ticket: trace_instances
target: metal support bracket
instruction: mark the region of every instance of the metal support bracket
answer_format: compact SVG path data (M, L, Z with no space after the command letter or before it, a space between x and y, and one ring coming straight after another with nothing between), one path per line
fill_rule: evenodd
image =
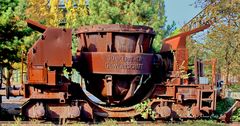
M105 77L107 84L107 96L112 96L112 76L110 75L106 75Z

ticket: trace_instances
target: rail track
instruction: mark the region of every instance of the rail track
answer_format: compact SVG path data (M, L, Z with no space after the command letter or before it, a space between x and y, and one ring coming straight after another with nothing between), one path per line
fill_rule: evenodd
M7 120L3 120L0 116L0 125L34 125L46 125L50 126L55 125L97 125L107 125L111 124L118 125L173 125L171 124L176 125L180 124L185 125L183 124L190 121L194 122L198 122L200 120L184 120L174 121L166 120L144 121L138 121L134 119L130 119L120 120L108 119L100 121L92 122L85 122L78 120L64 120L66 119L46 121L47 120L36 120L22 121L22 118L18 115L20 115L20 109L21 103L19 99L12 99L10 100L4 99L3 103L1 105L2 109L6 110L9 114L12 117ZM240 123L238 122L235 122L228 124L232 126L236 126L240 125ZM225 125L222 123L217 123L217 121L215 121L216 123L216 125Z

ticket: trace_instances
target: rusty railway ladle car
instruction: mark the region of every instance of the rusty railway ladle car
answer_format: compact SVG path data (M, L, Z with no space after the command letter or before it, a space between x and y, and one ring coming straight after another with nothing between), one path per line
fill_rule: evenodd
M44 26L31 20L27 20L28 26L42 33L40 37L29 50L27 56L27 83L23 84L20 89L9 88L6 90L0 90L0 95L15 96L23 96L24 102L21 107L21 112L25 117L40 119L71 118L75 118L83 120L92 120L96 117L107 118L131 118L140 115L142 111L136 110L135 106L144 101L150 99L147 105L154 113L154 119L183 118L196 118L204 116L209 116L216 109L216 92L214 89L216 80L215 73L215 68L216 60L212 60L205 62L212 65L212 79L210 84L201 84L201 78L203 75L203 61L196 60L194 67L194 76L188 77L190 73L188 67L188 52L186 46L186 37L194 33L200 32L210 26L210 23L200 27L174 36L163 40L163 45L159 53L154 53L152 46L155 34L152 28L145 26L138 26L114 24L104 25L83 26L77 29L53 28ZM81 83L76 83L71 80L71 75L74 68L81 77ZM78 37L78 44L77 51L72 54L72 35ZM92 100L93 95L100 101ZM68 76L64 76L67 72Z

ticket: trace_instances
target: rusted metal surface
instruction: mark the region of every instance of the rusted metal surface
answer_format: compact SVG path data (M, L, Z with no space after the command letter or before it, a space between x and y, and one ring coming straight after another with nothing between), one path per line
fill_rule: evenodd
M169 102L171 103L173 101L169 100L157 99L153 99L149 104L150 107L151 105L152 110L156 113L155 116L156 119L163 118L167 118L171 117L172 113L172 111L171 107L168 106Z
M48 107L48 114L49 118L76 118L80 116L80 113L81 107L77 106L72 106L64 105L66 106L62 105L62 106L54 104L53 105L49 104Z
M87 62L88 66L88 72L100 74L121 74L123 75L130 74L134 75L139 74L151 74L152 70L152 68L153 54L147 54L127 53L111 53L97 52L93 53L87 52L83 52L85 53L82 53L85 62Z
M135 106L123 107L108 107L100 105L97 104L93 101L81 90L80 92L82 92L82 97L86 100L88 104L87 103L84 107L84 114L87 115L88 118L90 118L94 115L93 114L101 117L108 118L122 118L133 117L140 114L136 111L134 107Z
M209 28L211 25L212 24L208 24L201 26L197 28L193 29L189 31L183 32L179 34L168 38L163 40L164 43L163 44L162 49L161 47L161 52L171 51L172 50L174 51L180 48L186 48L186 37L190 35L204 30L205 29Z
M80 117L81 110L81 106L76 105L60 104L55 104L42 101L38 101L40 102L32 102L29 104L25 106L24 105L24 110L26 111L22 112L29 117L35 119L42 119L46 117L49 118L53 119L66 118L64 119L76 118Z
M46 84L47 82L47 68L44 67L46 66L28 66L28 76L29 74L28 78L28 82L30 83L41 84Z
M129 25L113 24L108 24L104 25L99 25L87 26L83 26L79 28L78 27L77 34L81 33L98 32L107 32L105 31L112 32L118 32L135 33L144 33L155 34L155 33L151 27L143 26L137 26Z
M71 67L72 63L71 43L72 36L71 29L65 29L51 28L47 28L44 33L43 33L41 38L37 41L35 43L29 51L28 54L31 53L31 55L28 55L28 60L29 58L30 62L29 64L32 64L32 66L46 66L44 65L51 66L62 66Z
M204 30L210 27L210 24L209 24L196 28L190 31L184 32L169 38L163 40L163 44L161 49L160 52L161 53L170 52L174 52L174 59L175 59L173 63L173 70L176 71L181 70L179 69L184 69L186 72L188 69L188 52L186 46L186 37L190 35Z
M44 117L45 113L46 113L44 108L43 103L36 103L38 104L34 104L28 107L30 108L27 108L27 112L23 114L26 114L28 117L36 119L40 119Z
M137 83L139 82L140 78L139 76L136 76L132 81L130 85L130 87L126 95L123 99L124 100L131 99L129 98L133 97L135 90L136 92Z
M212 83L208 84L199 84L199 77L203 77L203 70L204 70L202 62L195 62L195 78L191 79L185 76L192 73L188 73L188 51L186 47L186 37L192 34L203 30L209 27L211 25L209 24L200 27L187 32L181 33L175 36L165 39L160 53L163 59L163 64L165 67L166 73L169 72L169 75L163 76L164 79L166 79L166 88L158 88L159 92L167 92L161 94L160 97L164 97L169 98L176 99L175 103L172 106L173 115L176 117L185 118L195 118L204 114L200 112L202 111L209 114L215 110L216 106L216 92L214 88L216 84L215 78L215 74L216 60L213 60L209 62L205 63L206 64L212 65ZM153 91L157 92L157 90Z
M39 23L29 19L26 20L26 21L29 27L31 27L33 29L38 31L42 33L47 29L47 27Z
M34 22L30 21L27 22L33 27L36 27L43 31L44 31L40 39L35 42L28 52L28 83L31 84L41 84L54 85L58 84L56 79L58 75L56 74L60 74L62 73L58 73L54 70L50 70L54 67L71 67L72 65L72 61L71 44L72 34L71 29L49 28L46 27Z
M133 79L140 75L144 75L149 76L152 72L153 66L153 55L151 52L153 38L155 33L152 28L144 26L138 26L122 25L112 24L110 25L97 25L80 27L76 33L79 39L78 51L75 63L80 66L76 69L78 69L83 78L87 81L87 90L100 99L105 102L109 104L119 104L128 100L135 95L136 87L141 85L140 79L136 81ZM111 76L111 81L106 78L106 76Z
M78 29L77 34L80 43L78 47L79 52L80 51L101 52L130 52L134 53L134 52L138 53L143 52L149 52L151 48L153 38L155 33L154 32L152 28L144 26L136 26L124 25L112 24L110 25L100 25L88 26L82 27Z

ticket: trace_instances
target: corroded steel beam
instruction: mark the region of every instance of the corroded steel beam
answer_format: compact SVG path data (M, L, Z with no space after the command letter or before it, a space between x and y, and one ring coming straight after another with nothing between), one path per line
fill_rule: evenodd
M168 38L163 40L163 42L164 42L162 47L161 52L171 51L172 50L174 51L178 49L179 48L186 48L186 37L190 35L204 30L205 29L209 28L211 25L212 24L208 24L204 25L200 27L193 29L189 31L183 32L174 36Z
M42 33L47 29L47 27L43 25L38 22L32 21L34 20L27 19L26 21L29 27L31 27L33 29L38 31Z

